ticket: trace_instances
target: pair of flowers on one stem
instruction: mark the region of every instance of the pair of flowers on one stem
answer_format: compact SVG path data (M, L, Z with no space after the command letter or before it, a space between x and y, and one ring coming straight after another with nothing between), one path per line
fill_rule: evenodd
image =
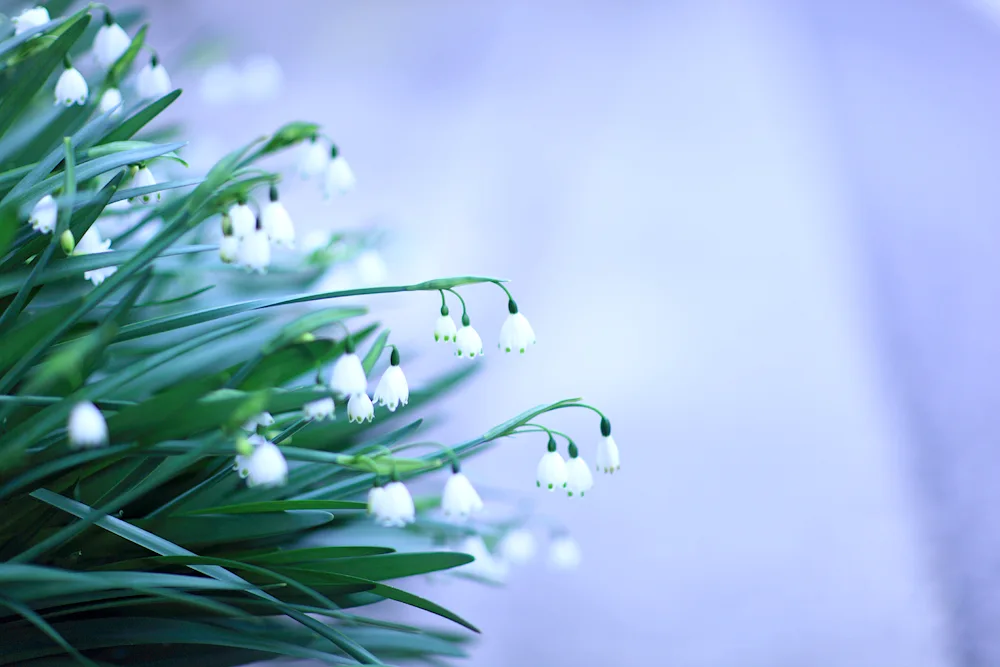
M368 495L368 512L380 525L388 527L402 527L415 521L415 507L409 489L393 474L389 483L383 486L377 478ZM483 501L466 475L461 472L459 461L455 459L452 464L452 472L445 484L441 499L441 508L446 517L463 522L470 516L483 510L484 506Z
M478 535L466 537L455 551L472 555L476 560L461 568L472 575L480 576L496 581L505 580L510 565L524 565L533 559L537 552L537 541L532 532L524 528L517 528L506 533L497 544L495 554L490 551L482 537ZM582 551L578 543L567 533L562 531L553 534L548 546L548 563L550 567L560 570L569 570L577 568L582 561Z
M255 215L245 196L241 196L222 216L223 237L220 246L220 259L226 263L238 263L250 272L265 273L271 261L271 243L293 249L295 242L295 228L288 211L280 200L277 185L271 184L269 191L269 201L260 209L260 215Z
M331 142L328 145L315 134L304 147L299 163L298 170L300 175L306 179L322 175L324 179L324 196L329 198L337 194L345 194L356 186L356 179L352 170L336 145Z
M536 486L551 491L565 489L570 497L577 495L582 497L593 487L594 479L589 467L580 455L578 448L574 442L563 434L543 428L549 435L547 450L538 463L536 475ZM620 469L620 457L618 447L611 435L611 423L606 417L601 417L601 439L598 444L596 456L596 470L611 474ZM557 446L553 433L567 437L569 460L565 460L557 450Z
M483 355L483 344L481 336L472 326L462 297L452 289L447 289L460 299L463 309L461 328L457 328L445 301L444 290L440 290L442 302L440 313L434 328L434 338L436 342L454 343L456 351L456 356L470 358ZM536 343L536 336L526 317L520 312L516 303L502 284L495 283L504 290L508 297L508 307L509 313L500 330L498 348L508 353L516 351L522 354L526 352L527 348Z

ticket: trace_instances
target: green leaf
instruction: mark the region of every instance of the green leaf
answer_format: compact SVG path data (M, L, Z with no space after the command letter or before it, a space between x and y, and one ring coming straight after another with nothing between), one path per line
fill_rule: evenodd
M274 565L292 563L305 563L313 561L324 561L334 559L385 554L392 553L393 549L386 547L354 546L334 546L332 547L319 547L267 552L259 554L241 555L242 560Z
M375 581L395 579L455 568L472 562L474 558L468 554L453 552L407 552L338 559L311 563L306 567L295 568L297 572L317 572L343 574Z
M180 96L182 90L174 90L166 95L151 102L131 116L97 142L100 145L129 140L141 129L160 114Z
M2 136L16 119L30 107L26 102L32 98L45 83L51 74L60 64L70 48L83 33L91 19L87 13L81 13L68 22L66 29L50 46L19 65L13 84L0 98L0 136Z
M227 515L281 512L289 510L367 511L367 504L362 502L348 501L313 500L284 500L280 501L253 502L200 509L187 512L183 515L223 514Z
M309 313L284 326L275 337L265 344L261 351L262 354L269 354L286 345L294 342L305 334L314 332L319 329L344 320L366 314L368 309L361 307L339 307L320 310Z
M143 251L129 249L67 257L53 262L38 277L36 282L40 285L79 276L82 280L83 272L104 267L121 265L138 256ZM30 270L24 269L0 275L0 296L15 293L30 273ZM201 245L197 246L185 246L168 249L160 253L160 257L187 255L217 250L217 246Z
M373 343L367 354L365 356L362 363L366 375L370 375L375 364L381 355L386 345L390 333L388 330L381 333L377 339Z
M53 20L47 24L30 29L21 34L6 40L0 41L0 58L24 44L34 37L42 33L52 31L61 26L67 19L65 18L53 18Z
M305 531L333 521L333 514L320 511L296 511L290 512L247 515L174 516L162 519L139 520L132 523L137 526L181 546L218 545Z
M149 25L145 24L140 28L132 39L129 46L126 50L112 66L109 71L108 76L109 81L117 83L123 81L125 77L144 44Z
M298 121L286 124L277 130L259 152L258 157L270 154L284 149L310 138L315 137L319 129L318 124L307 122Z

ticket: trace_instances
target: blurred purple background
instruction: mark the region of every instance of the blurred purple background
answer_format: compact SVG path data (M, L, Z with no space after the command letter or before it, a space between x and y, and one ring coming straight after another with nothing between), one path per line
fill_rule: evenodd
M196 153L213 157L290 119L317 120L336 138L360 180L355 194L325 205L310 185L295 184L284 199L301 228L341 229L377 220L392 232L383 253L393 283L466 273L507 277L540 342L523 358L501 358L491 347L506 311L498 289L467 290L472 316L487 342L486 371L447 403L446 443L463 440L536 403L580 394L606 410L623 454L622 474L604 478L583 502L532 492L540 441L514 440L466 466L477 483L525 493L542 513L568 526L584 550L583 564L574 572L552 572L543 559L512 572L505 591L466 583L427 583L436 598L485 630L472 662L483 667L653 664L699 667L1000 665L1000 533L990 521L998 503L1000 362L1000 171L1000 29L986 0L553 2L270 2L263 0L146 2L154 20L150 38L187 92L177 114L193 131ZM230 63L271 54L284 72L279 96L258 102L212 100L177 63L188 44L205 37L228 49ZM425 342L437 308L436 296L387 299L384 319L400 339L423 348L421 363L447 368L460 363ZM591 460L598 424L583 412L561 418Z

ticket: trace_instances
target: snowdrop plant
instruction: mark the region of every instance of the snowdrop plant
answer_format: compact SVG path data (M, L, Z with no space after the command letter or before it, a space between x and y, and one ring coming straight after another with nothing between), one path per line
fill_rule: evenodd
M458 275L390 285L370 242L326 227L322 267L291 247L296 231L272 187L288 176L268 168L288 152L305 150L298 172L319 179L327 195L347 195L356 180L337 144L315 123L297 120L235 148L206 169L182 171L185 141L165 140L161 120L176 123L173 106L179 95L134 12L105 13L94 3L67 14L65 0L22 11L0 42L0 70L5 84L0 117L0 579L17 585L3 586L0 619L4 663L141 665L242 664L285 658L340 664L388 664L462 655L469 636L385 623L367 616L367 604L381 600L422 610L475 632L474 624L450 610L384 581L439 572L506 574L506 566L531 550L516 532L503 539L483 508L495 499L480 495L458 465L519 434L547 432L538 422L569 407L598 411L574 398L535 406L473 437L418 456L406 452L428 443L422 432L426 411L479 367L484 341L470 323L464 302L483 284L506 291L509 319L494 342L519 354L535 340L502 279ZM443 301L434 336L463 357L462 365L436 347L441 374L423 382L403 374L399 348L378 319L378 298L389 293ZM538 467L538 484L582 495L592 482L579 469L585 455L601 469L619 470L618 453L604 415L596 451L547 452ZM367 256L365 285L317 289L320 268ZM451 468L440 498L422 496L426 475ZM370 398L367 381L388 349L389 363ZM448 291L463 305L460 330L443 302ZM385 529L374 547L367 512ZM434 520L438 508L464 525ZM349 419L335 419L336 402L343 402ZM89 104L88 78L99 101Z

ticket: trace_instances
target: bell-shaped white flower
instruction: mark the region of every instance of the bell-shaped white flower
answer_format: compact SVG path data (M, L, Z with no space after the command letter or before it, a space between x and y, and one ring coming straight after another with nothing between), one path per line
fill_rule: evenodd
M115 111L109 116L116 117L121 115L122 111L121 104L123 99L119 89L114 87L106 89L103 93L99 101L99 112L106 113L114 109Z
M384 495L378 507L379 511L376 517L380 524L387 527L402 527L415 521L415 506L411 494L405 485L399 481L391 481L385 488Z
M465 538L456 551L472 556L475 560L465 565L461 566L460 570L472 576L484 578L496 582L502 582L506 577L509 569L506 563L494 557L489 551L482 537L478 535L472 535Z
M153 55L150 61L138 72L136 83L136 89L140 98L147 100L159 98L171 92L172 86L168 73L159 61L157 56Z
M556 569L563 570L569 570L576 569L582 563L582 552L580 546L574 539L567 535L561 535L554 538L550 544L548 558L550 566Z
M450 518L460 520L465 520L472 514L482 511L483 503L479 495L466 475L459 470L456 463L453 467L453 472L445 484L442 495L441 506L443 513Z
M228 213L232 230L232 235L239 239L243 238L256 230L256 217L251 208L247 205L244 200L233 205L229 208Z
M598 443L596 457L596 470L610 474L620 469L620 459L618 447L614 439L611 434L611 428L610 421L606 418L602 416L601 425L601 430L602 438Z
M512 564L519 565L525 564L533 558L537 549L537 544L534 535L528 530L519 528L510 531L503 537L498 546L499 553L504 560Z
M58 207L55 199L50 195L45 195L36 203L31 212L29 219L29 223L34 230L44 234L48 234L53 232L57 221Z
M158 183L149 168L143 165L136 172L132 180L131 187L136 188L154 186ZM154 200L159 201L162 194L158 191L146 193L130 199L133 204L140 203L147 204Z
M578 455L578 451L575 444L571 444L569 450L570 458L566 464L567 478L567 482L566 487L568 495L571 497L575 495L582 496L593 487L594 479L589 467L583 459Z
M95 224L88 229L73 250L73 255L85 255L109 252L111 244L110 239L102 239L100 232ZM117 271L117 266L107 266L85 271L84 278L90 281L94 286L98 286Z
M468 317L463 315L463 325L457 332L454 338L456 347L456 355L460 357L465 357L472 358L478 355L483 355L483 345L481 337L478 333L469 323Z
M279 447L270 441L264 440L255 446L252 454L246 459L245 464L247 472L247 485L251 487L270 487L284 485L287 480L288 464Z
M325 171L330 160L330 155L329 151L324 144L314 137L311 141L303 146L298 168L299 173L302 178L310 178L321 174Z
M237 262L250 272L265 273L271 261L271 255L270 244L266 233L261 229L257 229L244 237L240 242L237 255Z
M284 74L280 65L274 57L267 54L258 54L250 57L244 62L241 77L242 82L241 91L242 96L249 101L259 102L274 99L280 94Z
M275 423L273 416L268 412L262 412L249 418L242 424L242 429L252 433L256 431L259 427L269 427Z
M336 146L332 146L330 154L331 158L326 167L325 182L325 196L328 198L334 195L347 193L355 187L356 180L352 170L344 158L339 154Z
M393 413L400 404L404 406L408 403L409 393L408 383L400 366L400 357L397 349L393 347L390 360L390 365L383 374L375 390L373 397L381 406L387 407Z
M24 10L17 16L11 19L15 29L15 35L19 35L27 31L45 24L50 21L50 16L47 9L41 5L36 7Z
M333 418L335 413L335 405L333 397L327 397L306 403L303 407L303 415L306 420L313 421L321 421L327 419Z
M528 347L536 342L534 332L526 317L518 311L516 303L511 299L509 303L509 314L502 326L499 337L498 348L508 353L513 352L525 353Z
M113 19L110 13L105 13L105 24L99 28L94 40L93 49L96 60L103 69L108 69L115 64L130 46L131 40L125 31Z
M93 403L84 401L76 404L72 409L69 416L67 426L69 444L73 447L94 447L106 444L108 440L108 428L103 414Z
M333 366L330 385L334 391L346 396L365 393L367 389L367 380L361 360L353 350L353 343L348 339L344 354L337 359Z
M365 421L371 422L374 418L374 407L372 401L366 393L362 392L351 395L347 407L347 412L350 423L361 423Z
M555 441L550 438L547 452L541 458L537 467L536 486L551 491L566 488L568 476L565 459L556 451Z
M437 342L455 342L455 338L457 331L456 325L454 321L448 313L446 308L442 307L442 313L436 322L434 332L434 340Z
M386 498L386 494L385 487L377 483L369 491L367 499L367 514L380 518L382 514L382 508Z
M225 263L232 263L237 260L239 251L240 240L233 236L223 236L220 242L220 247L219 251L221 261Z
M279 201L277 188L272 184L270 191L270 200L263 208L261 212L261 224L262 228L273 243L291 248L295 246L295 230L290 217L283 204Z
M86 103L89 92L87 83L83 76L76 68L69 65L67 60L67 65L56 82L54 104L63 106L82 105Z

